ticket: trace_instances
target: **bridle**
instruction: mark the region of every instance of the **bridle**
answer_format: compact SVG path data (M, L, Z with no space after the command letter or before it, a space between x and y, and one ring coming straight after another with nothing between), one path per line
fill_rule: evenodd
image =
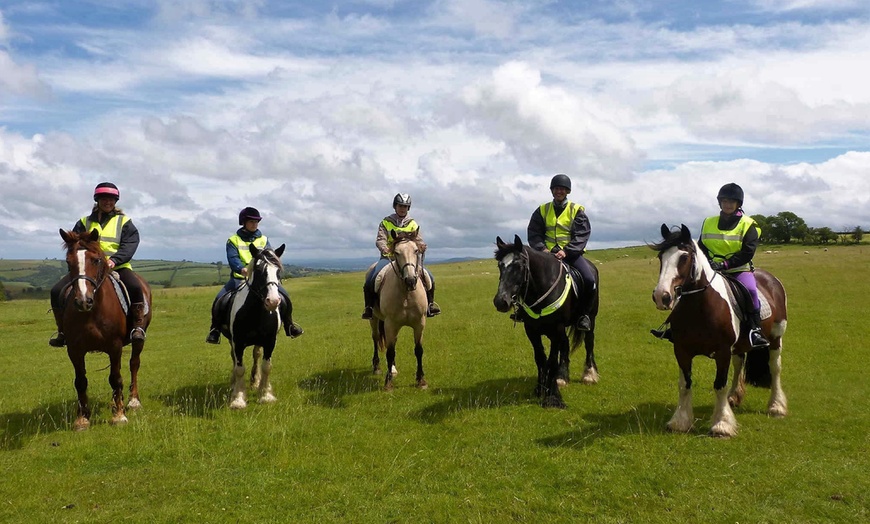
M682 286L674 286L674 293L675 294L674 301L675 301L674 308L676 304L682 296L691 295L704 292L711 284L713 279L715 279L718 273L714 271L714 275L703 287L687 290L689 291L684 291ZM696 274L697 266L697 254L695 249L687 249L686 251L691 258L691 263L690 274L692 279L691 281L685 280L690 284L696 284L697 282L694 276ZM677 246L678 250L682 251L681 246Z
M94 287L94 295L95 295L106 279L109 272L105 270L106 266L104 261L96 278L81 274L75 275L61 290L61 296L66 296L68 287L70 289L78 280L84 280L89 283ZM78 247L77 251L88 251L87 247Z
M420 264L419 263L420 256L418 255L416 262L406 262L400 266L399 265L398 257L395 256L396 251L395 249L398 244L405 242L413 242L409 239L401 239L403 240L398 240L393 244L392 251L394 258L390 265L394 272L400 280L405 280L403 275L405 270L409 266L413 268L418 280L421 278L420 272L418 270Z
M524 247L520 253L520 265L522 269L522 282L517 289L518 293L511 297L512 301L512 307L524 306L529 309L533 308L543 302L564 279L562 277L565 271L565 266L560 261L559 266L559 274L550 287L532 304L525 304L531 277L529 255Z
M257 297L264 302L266 301L266 297L268 293L269 286L275 286L277 290L279 285L278 282L268 281L264 284L260 286L252 286L247 279L243 284L243 285L248 287L251 293L252 293ZM264 258L262 260L264 264L269 265L274 265ZM280 273L278 278L280 279ZM252 275L252 280L254 278Z

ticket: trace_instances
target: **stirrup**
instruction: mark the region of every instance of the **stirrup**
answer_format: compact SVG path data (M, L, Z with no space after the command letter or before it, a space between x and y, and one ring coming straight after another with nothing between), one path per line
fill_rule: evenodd
M291 338L296 338L304 334L304 329L296 323L291 322L288 331L287 335Z
M371 307L366 307L361 317L362 319L369 320L373 318L373 308Z
M588 315L582 315L577 321L575 326L578 331L591 331L592 327L591 324L591 320Z
M142 327L136 327L131 330L130 335L130 341L137 340L145 340L146 334Z
M206 338L206 342L210 344L220 344L220 336L221 334L219 330L215 328L212 328Z
M670 341L672 341L672 333L670 328L665 328L663 326L658 329L651 329L650 332L653 336L659 339Z
M749 338L750 346L755 349L760 349L764 348L769 347L770 343L764 336L759 328L752 328L749 333Z
M58 331L56 334L51 337L48 342L49 346L58 348L66 346L65 340L65 336L62 332Z
M426 317L433 317L442 313L439 305L435 302L431 302L428 306Z

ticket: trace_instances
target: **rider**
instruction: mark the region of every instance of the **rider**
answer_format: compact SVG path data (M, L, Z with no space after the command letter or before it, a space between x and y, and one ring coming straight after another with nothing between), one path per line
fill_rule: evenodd
M239 213L238 222L241 227L226 241L226 253L231 272L230 278L223 288L216 295L212 308L212 317L210 330L205 341L211 344L220 344L220 319L215 307L219 299L227 293L235 291L244 283L248 272L247 266L253 258L250 252L250 246L253 245L259 249L272 248L267 238L259 229L259 223L262 219L258 210L252 207L246 207ZM279 283L278 290L288 307L282 308L282 322L287 336L295 338L303 334L304 330L292 321L292 304L288 293Z
M131 220L121 209L116 207L120 194L116 185L110 182L101 182L95 188L93 197L95 202L91 214L83 217L74 224L72 231L78 233L98 230L100 245L107 258L107 266L115 272L126 288L131 302L129 322L132 327L130 335L131 341L145 340L145 308L144 297L139 278L132 270L131 261L138 247L140 239L138 230ZM60 300L61 293L72 279L68 273L50 291L50 301L57 325L57 333L48 341L51 347L64 347L66 343L62 327L63 309Z
M761 231L757 223L742 210L744 195L743 189L735 183L728 183L720 188L717 198L721 212L716 216L709 217L704 220L698 245L707 257L713 269L725 273L739 281L750 293L754 309L749 316L750 326L749 337L750 345L754 348L763 348L769 345L761 330L760 304L752 260L758 245Z
M577 322L576 328L581 331L591 331L591 321L589 316L596 288L594 273L591 263L582 256L584 252L591 233L590 223L583 206L567 200L567 196L571 191L571 180L566 174L557 174L551 179L550 188L554 200L542 204L532 213L527 231L528 243L532 249L549 252L558 260L566 262L579 271L584 281L584 289L581 307L581 315ZM587 287L591 282L591 289Z
M390 261L393 240L390 232L417 232L417 237L420 247L421 254L425 254L427 246L423 240L416 221L408 215L412 201L409 194L401 193L395 195L393 202L394 213L384 218L379 225L376 241L376 246L380 252L381 257L371 271L367 272L364 287L364 298L365 308L361 319L371 319L373 315L373 309L377 296L374 286L376 276ZM435 287L434 278L429 269L424 267L430 282L431 289L427 289L427 298L428 304L427 317L433 317L441 313L440 307L434 300Z

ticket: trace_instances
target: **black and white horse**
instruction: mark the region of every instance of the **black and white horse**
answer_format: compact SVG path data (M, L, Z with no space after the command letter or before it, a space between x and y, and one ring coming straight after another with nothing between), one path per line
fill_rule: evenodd
M286 248L283 243L278 249L259 249L253 245L249 246L252 256L245 283L229 298L227 321L220 324L221 333L230 341L233 364L230 409L243 409L247 406L245 376L245 368L243 363L244 349L249 346L254 346L251 374L251 386L259 390L259 403L270 403L276 400L270 381L271 359L282 324L280 310L282 299L279 289L283 267L280 258Z

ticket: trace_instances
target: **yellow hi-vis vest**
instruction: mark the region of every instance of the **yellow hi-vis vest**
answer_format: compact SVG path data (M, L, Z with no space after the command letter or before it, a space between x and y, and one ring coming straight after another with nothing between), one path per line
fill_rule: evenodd
M88 232L95 230L98 231L101 248L108 259L115 254L120 246L120 239L123 226L130 220L126 215L120 214L115 214L103 227L97 222L91 222L88 216L82 217L81 222ZM113 267L116 270L125 268L132 269L131 262L122 263Z
M754 219L744 214L732 230L722 230L718 229L719 216L713 216L705 219L702 228L701 239L714 261L724 261L742 249L743 239L750 227L755 225L760 239L761 230ZM734 273L752 270L750 264L746 263L738 267L729 267L725 272Z
M387 232L387 244L389 249L391 250L394 242L391 232L394 231L397 233L410 233L418 230L420 228L413 218L403 227L395 226L390 220L384 219L382 223Z
M554 203L550 202L545 203L540 206L539 211L545 222L545 229L544 240L547 250L551 250L558 244L562 249L571 241L571 226L578 212L586 209L582 206L568 201L566 207L560 215L556 217Z
M249 242L242 239L238 234L233 234L228 240L237 250L244 268L250 263L253 257L250 251L250 245L252 244L261 250L265 248L268 240L266 236L262 235L254 240ZM242 279L246 278L242 274L233 272L233 278Z

